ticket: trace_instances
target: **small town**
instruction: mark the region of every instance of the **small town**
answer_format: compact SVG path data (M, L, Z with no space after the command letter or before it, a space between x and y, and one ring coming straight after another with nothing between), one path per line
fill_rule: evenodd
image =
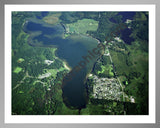
M114 100L121 101L121 97L123 97L123 93L120 85L119 84L117 79L115 78L98 78L95 74L93 77L94 86L93 87L93 92L92 96L97 99L101 99Z
M130 103L135 103L135 100L133 96L129 96L124 93L122 88L120 84L119 85L119 81L115 78L98 78L98 76L91 74L90 73L89 77L92 77L94 85L93 83L93 91L91 95L94 99L104 99L109 100L120 101L124 101L122 100L127 99L127 101L132 102Z

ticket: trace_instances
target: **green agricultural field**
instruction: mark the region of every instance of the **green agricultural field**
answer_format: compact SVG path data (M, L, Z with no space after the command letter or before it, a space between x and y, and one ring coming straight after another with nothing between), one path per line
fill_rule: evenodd
M98 28L98 21L96 21L92 19L81 19L83 20L78 20L77 22L70 24L68 24L66 25L68 29L67 29L69 33L75 33L86 34L88 30L89 31L96 31Z

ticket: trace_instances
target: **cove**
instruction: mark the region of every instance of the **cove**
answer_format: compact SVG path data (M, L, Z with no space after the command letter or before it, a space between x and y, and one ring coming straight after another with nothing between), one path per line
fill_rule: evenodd
M24 27L24 31L30 34L29 40L28 41L31 45L36 47L40 46L45 47L51 47L49 46L57 47L56 55L60 58L66 61L68 64L72 69L76 66L77 66L80 61L84 60L83 57L88 55L88 51L92 51L92 49L96 48L98 43L97 40L91 37L85 35L75 34L72 35L66 38L64 38L64 31L65 33L64 27L60 24L54 25L48 25L48 24L38 20L29 19L25 24ZM95 55L95 57L90 60L90 61L85 64L87 65L80 70L80 71L73 75L71 81L66 78L63 80L63 84L62 88L63 92L63 99L65 104L69 107L74 109L78 109L85 108L85 107L87 103L87 95L85 86L85 82L87 74L91 71L96 60L99 55Z

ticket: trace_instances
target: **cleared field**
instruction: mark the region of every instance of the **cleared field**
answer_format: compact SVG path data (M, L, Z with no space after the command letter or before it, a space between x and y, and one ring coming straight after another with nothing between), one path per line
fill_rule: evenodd
M113 71L112 72L113 68L112 65L109 65L105 66L101 65L102 70L97 72L99 73L97 74L101 73L105 73L106 71L108 75L112 77L114 76Z
M59 22L59 18L61 15L61 13L59 12L55 13L53 13L52 15L52 13L49 15L43 18L44 21L49 24L53 24L53 25Z
M17 62L20 63L24 61L24 59L23 58L19 58Z
M47 72L51 73L54 78L56 78L56 77L58 70L56 69L47 69Z
M67 29L66 29L69 33L73 33L86 34L88 30L89 31L96 31L98 28L98 21L96 21L92 19L81 19L83 20L78 20L77 22L70 24L68 24L66 25Z
M57 73L65 70L65 69L70 70L68 69L69 67L68 68L64 67L66 68L62 67L58 69L45 69L46 73L47 73L51 74L55 79L57 74Z

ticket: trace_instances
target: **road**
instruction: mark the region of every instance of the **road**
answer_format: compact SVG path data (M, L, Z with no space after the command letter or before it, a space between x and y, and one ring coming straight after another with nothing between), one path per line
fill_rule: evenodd
M110 58L110 60L114 70L112 71L114 72L116 77L118 81L120 86L121 86L123 94L123 102L125 102L124 92L124 88L121 83L118 77L117 73L114 68L113 62L110 52L108 48L108 46L106 46L107 50L108 50L108 54ZM124 109L124 114L125 116L126 112Z

